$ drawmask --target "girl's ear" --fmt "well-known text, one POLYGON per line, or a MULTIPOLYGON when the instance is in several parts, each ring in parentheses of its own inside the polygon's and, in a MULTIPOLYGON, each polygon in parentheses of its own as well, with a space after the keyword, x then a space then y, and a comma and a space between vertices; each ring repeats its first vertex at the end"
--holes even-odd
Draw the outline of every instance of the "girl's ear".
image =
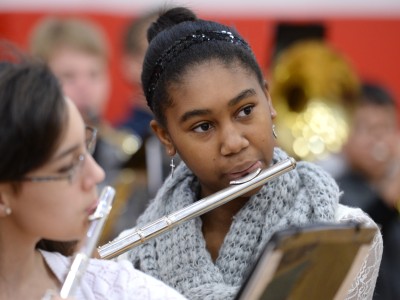
POLYGON ((270 108, 271 117, 272 121, 277 115, 277 113, 273 106, 272 101, 272 99, 269 93, 268 83, 265 80, 264 83, 263 90, 268 102, 269 110, 270 108))
POLYGON ((9 215, 11 210, 10 203, 9 203, 7 195, 9 190, 8 184, 0 184, 0 217, 5 217, 9 215))
POLYGON ((176 150, 171 138, 167 130, 155 120, 150 121, 150 125, 153 131, 164 146, 168 155, 170 156, 174 156, 176 154, 176 150))

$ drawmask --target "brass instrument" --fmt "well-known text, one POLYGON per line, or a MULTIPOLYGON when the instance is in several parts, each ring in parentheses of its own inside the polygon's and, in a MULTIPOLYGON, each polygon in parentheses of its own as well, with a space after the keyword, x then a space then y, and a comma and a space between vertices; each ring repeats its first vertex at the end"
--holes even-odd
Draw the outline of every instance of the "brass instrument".
POLYGON ((102 167, 105 167, 105 172, 108 174, 113 174, 113 179, 106 183, 114 187, 115 191, 115 198, 113 202, 113 208, 104 225, 101 235, 99 239, 99 243, 103 243, 109 240, 113 236, 116 224, 120 216, 130 199, 130 197, 138 183, 137 182, 140 175, 140 171, 127 166, 126 165, 129 160, 137 153, 142 146, 143 142, 140 136, 130 130, 119 128, 115 128, 104 122, 95 124, 99 131, 99 137, 107 144, 111 146, 112 152, 112 157, 117 160, 113 163, 113 168, 107 167, 110 163, 103 160, 98 161, 102 167))
POLYGON ((110 242, 98 248, 98 252, 101 258, 109 259, 117 256, 136 246, 141 244, 152 238, 173 228, 179 224, 201 215, 264 184, 268 181, 273 179, 295 168, 297 162, 292 158, 289 158, 277 163, 271 167, 263 170, 259 169, 252 173, 236 181, 231 181, 230 186, 216 193, 202 199, 182 209, 161 218, 136 230, 130 234, 110 242))
POLYGON ((87 232, 85 241, 81 249, 77 252, 71 265, 70 270, 64 282, 60 292, 60 298, 65 299, 74 295, 76 288, 79 284, 80 279, 86 269, 88 261, 96 247, 105 222, 112 207, 112 203, 114 198, 115 192, 114 188, 107 186, 103 188, 103 189, 99 199, 99 203, 94 213, 88 217, 91 223, 87 232))
POLYGON ((278 113, 275 123, 279 138, 278 143, 286 152, 298 159, 311 161, 322 159, 329 154, 339 152, 348 135, 350 119, 358 97, 360 88, 359 79, 351 66, 340 53, 322 41, 310 40, 295 43, 280 54, 272 67, 271 76, 271 96, 274 106, 278 113))
POLYGON ((110 126, 110 125, 103 122, 103 123, 97 125, 99 132, 100 136, 111 145, 113 145, 116 151, 117 151, 117 155, 120 161, 123 162, 127 161, 130 157, 136 153, 142 145, 143 142, 140 136, 133 132, 125 129, 117 129, 110 126))

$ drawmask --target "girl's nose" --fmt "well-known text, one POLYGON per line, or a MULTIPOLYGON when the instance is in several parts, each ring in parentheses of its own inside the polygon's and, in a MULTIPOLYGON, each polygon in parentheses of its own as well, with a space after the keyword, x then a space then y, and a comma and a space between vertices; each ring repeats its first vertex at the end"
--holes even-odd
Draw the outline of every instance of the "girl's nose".
POLYGON ((105 178, 105 173, 103 169, 94 159, 91 154, 87 154, 87 162, 86 160, 87 166, 87 170, 84 175, 84 180, 87 180, 91 185, 92 183, 96 185, 102 182, 105 178))
POLYGON ((248 139, 246 138, 242 132, 238 130, 235 126, 231 125, 222 130, 221 139, 221 154, 225 156, 227 156, 238 153, 243 149, 247 147, 248 147, 249 143, 248 139))

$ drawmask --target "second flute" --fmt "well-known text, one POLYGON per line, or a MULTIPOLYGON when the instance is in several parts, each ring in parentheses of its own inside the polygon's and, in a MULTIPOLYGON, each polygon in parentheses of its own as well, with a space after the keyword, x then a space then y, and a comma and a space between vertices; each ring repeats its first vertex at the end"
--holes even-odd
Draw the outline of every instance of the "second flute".
POLYGON ((188 206, 148 224, 123 237, 117 239, 99 247, 98 252, 101 258, 110 259, 122 254, 132 248, 145 242, 150 239, 155 237, 162 233, 171 229, 181 223, 203 214, 264 184, 268 181, 289 171, 295 168, 297 162, 292 158, 288 158, 264 170, 260 169, 237 181, 231 182, 231 186, 224 189, 216 193, 202 199, 188 206))
POLYGON ((110 186, 103 187, 103 189, 99 199, 99 203, 94 213, 88 217, 91 223, 86 234, 86 238, 81 248, 75 256, 73 260, 68 274, 67 275, 60 292, 61 299, 65 299, 74 295, 81 278, 85 272, 88 262, 94 251, 98 242, 103 227, 111 209, 115 194, 115 189, 110 186))

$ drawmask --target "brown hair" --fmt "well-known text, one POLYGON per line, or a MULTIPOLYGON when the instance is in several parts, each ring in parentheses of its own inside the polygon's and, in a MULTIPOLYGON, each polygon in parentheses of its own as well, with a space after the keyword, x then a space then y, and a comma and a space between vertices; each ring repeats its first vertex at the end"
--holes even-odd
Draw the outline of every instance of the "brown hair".
POLYGON ((87 53, 102 57, 107 60, 109 55, 109 51, 106 38, 100 27, 93 23, 87 20, 72 18, 62 18, 48 17, 41 21, 34 29, 31 34, 30 45, 31 53, 47 61, 58 48, 66 46, 87 53))

